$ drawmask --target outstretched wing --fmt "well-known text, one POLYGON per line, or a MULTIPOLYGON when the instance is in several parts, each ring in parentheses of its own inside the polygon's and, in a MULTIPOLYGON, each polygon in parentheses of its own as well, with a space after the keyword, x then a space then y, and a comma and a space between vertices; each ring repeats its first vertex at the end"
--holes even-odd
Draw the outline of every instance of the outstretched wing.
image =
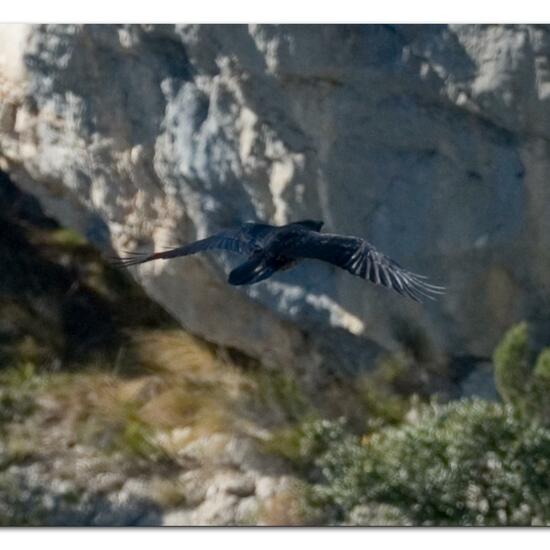
POLYGON ((222 231, 207 238, 190 243, 182 246, 151 254, 135 252, 136 253, 128 252, 127 256, 115 259, 113 263, 117 265, 131 266, 147 262, 158 259, 167 259, 189 255, 204 251, 215 249, 222 250, 226 250, 249 256, 253 253, 258 250, 263 240, 272 230, 272 226, 262 224, 248 223, 244 223, 239 229, 222 231))
POLYGON ((369 243, 362 238, 308 232, 290 241, 284 251, 285 255, 294 258, 305 258, 318 259, 340 267, 355 275, 368 280, 376 284, 390 288, 417 301, 421 302, 423 297, 434 299, 433 295, 443 293, 445 288, 425 282, 426 277, 407 271, 396 262, 379 252, 369 243))

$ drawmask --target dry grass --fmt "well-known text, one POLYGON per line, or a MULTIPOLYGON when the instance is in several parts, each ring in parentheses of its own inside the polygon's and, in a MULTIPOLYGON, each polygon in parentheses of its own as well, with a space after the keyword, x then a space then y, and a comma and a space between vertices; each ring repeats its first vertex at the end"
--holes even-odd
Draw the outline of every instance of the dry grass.
POLYGON ((74 433, 76 442, 94 445, 103 450, 125 451, 145 458, 162 460, 177 453, 178 449, 200 437, 217 433, 238 433, 259 432, 250 408, 253 403, 264 402, 268 393, 272 418, 284 416, 283 410, 288 404, 277 378, 271 390, 265 376, 244 371, 221 356, 216 349, 179 330, 152 330, 135 332, 121 350, 110 371, 103 365, 90 365, 81 372, 44 372, 32 375, 37 382, 36 393, 39 402, 49 403, 47 412, 42 408, 43 421, 51 425, 64 425, 64 431, 74 433), (176 441, 156 436, 178 430, 176 441))
MULTIPOLYGON (((181 450, 196 439, 214 434, 251 435, 263 441, 267 451, 285 455, 275 447, 270 450, 270 442, 281 440, 280 434, 291 434, 283 440, 287 447, 293 445, 292 437, 306 418, 338 417, 357 418, 357 432, 370 431, 364 420, 370 417, 390 424, 402 415, 409 401, 399 397, 391 401, 391 384, 396 374, 386 365, 367 380, 357 380, 354 387, 341 383, 327 384, 319 395, 307 396, 295 375, 291 372, 244 368, 233 363, 215 348, 177 329, 141 329, 129 333, 110 369, 105 364, 89 365, 81 371, 38 372, 27 373, 23 368, 14 369, 13 385, 20 379, 34 379, 33 391, 39 404, 38 415, 47 435, 49 426, 61 427, 75 442, 94 446, 103 452, 122 452, 151 462, 166 461, 177 462, 181 450), (372 394, 373 389, 387 389, 382 408, 372 394)), ((43 441, 31 443, 41 447, 57 444, 48 435, 43 441)), ((279 516, 278 503, 274 502, 272 516, 279 516)))

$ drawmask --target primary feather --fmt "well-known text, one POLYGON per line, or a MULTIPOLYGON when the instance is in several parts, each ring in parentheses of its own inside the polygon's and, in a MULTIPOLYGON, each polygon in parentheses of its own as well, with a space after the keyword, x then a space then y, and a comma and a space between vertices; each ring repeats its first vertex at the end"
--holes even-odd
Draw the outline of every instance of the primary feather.
POLYGON ((286 252, 290 257, 317 259, 330 263, 346 270, 352 274, 368 280, 372 283, 390 288, 417 301, 421 301, 422 297, 433 299, 433 294, 440 294, 444 291, 443 287, 429 284, 423 281, 424 277, 404 269, 398 263, 381 253, 367 241, 358 237, 327 234, 319 234, 311 233, 295 239, 289 246, 286 252))

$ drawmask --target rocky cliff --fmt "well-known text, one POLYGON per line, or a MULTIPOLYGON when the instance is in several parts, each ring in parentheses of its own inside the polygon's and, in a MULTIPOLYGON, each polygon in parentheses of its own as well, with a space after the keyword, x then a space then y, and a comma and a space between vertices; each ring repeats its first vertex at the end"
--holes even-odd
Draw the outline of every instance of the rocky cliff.
POLYGON ((435 303, 417 305, 326 265, 306 264, 249 289, 237 290, 224 283, 231 258, 208 256, 148 264, 133 272, 144 288, 192 333, 261 359, 267 365, 294 365, 313 373, 324 362, 358 370, 380 346, 398 350, 414 334, 423 339, 433 355, 488 355, 504 329, 522 317, 544 319, 550 297, 550 186, 547 181, 550 165, 550 30, 543 26, 272 26, 268 25, 112 26, 11 26, 0 27, 0 168, 26 190, 36 195, 51 215, 80 232, 105 253, 127 249, 149 250, 199 237, 246 220, 263 220, 278 224, 302 218, 324 218, 328 231, 361 235, 406 266, 448 287, 447 296, 435 303))

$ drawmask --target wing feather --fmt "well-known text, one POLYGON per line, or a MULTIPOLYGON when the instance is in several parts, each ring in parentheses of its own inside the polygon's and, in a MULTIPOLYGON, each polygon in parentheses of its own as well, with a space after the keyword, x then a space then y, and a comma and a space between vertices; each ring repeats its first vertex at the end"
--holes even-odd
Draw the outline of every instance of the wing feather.
POLYGON ((294 258, 303 258, 318 259, 340 267, 355 275, 366 279, 375 284, 389 288, 416 301, 421 302, 423 298, 434 299, 434 295, 444 293, 445 288, 425 282, 426 277, 409 271, 401 267, 398 263, 381 253, 366 240, 354 237, 308 232, 293 240, 285 250, 285 254, 294 258))
POLYGON ((258 250, 261 242, 271 233, 273 226, 251 223, 245 223, 239 229, 222 231, 207 238, 203 239, 181 246, 154 253, 126 252, 124 256, 113 260, 114 265, 131 266, 136 265, 158 259, 169 259, 193 254, 204 251, 216 249, 219 250, 225 250, 249 256, 258 250))

